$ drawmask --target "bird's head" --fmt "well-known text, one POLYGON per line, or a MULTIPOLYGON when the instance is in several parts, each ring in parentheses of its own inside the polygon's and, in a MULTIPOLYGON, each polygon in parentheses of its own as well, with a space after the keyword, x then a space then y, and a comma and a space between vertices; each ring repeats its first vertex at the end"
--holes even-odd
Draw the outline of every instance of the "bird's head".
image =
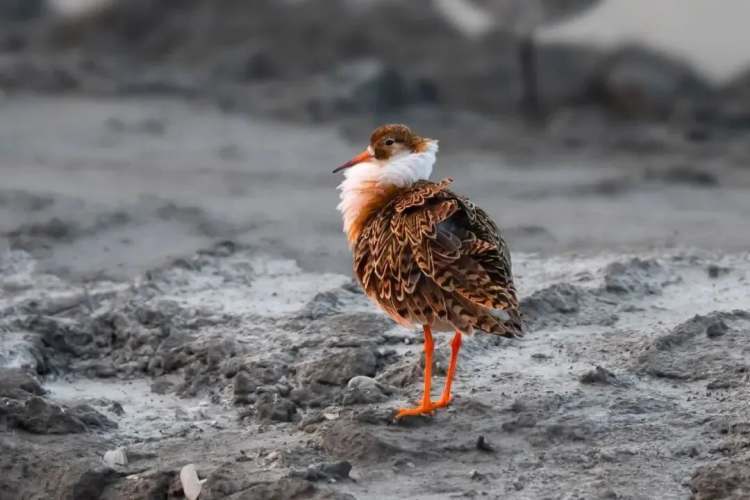
POLYGON ((368 147, 359 154, 333 171, 335 173, 343 170, 347 179, 375 182, 382 185, 393 185, 399 187, 405 187, 417 181, 429 178, 438 148, 438 141, 416 135, 407 126, 398 124, 391 124, 379 127, 372 133, 368 147))

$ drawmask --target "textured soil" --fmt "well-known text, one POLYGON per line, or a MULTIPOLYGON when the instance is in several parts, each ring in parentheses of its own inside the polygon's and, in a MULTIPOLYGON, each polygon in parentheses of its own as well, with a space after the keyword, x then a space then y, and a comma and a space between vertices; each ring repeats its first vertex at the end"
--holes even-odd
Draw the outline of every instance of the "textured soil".
MULTIPOLYGON (((748 498, 750 494, 750 271, 747 173, 730 150, 707 165, 676 150, 611 154, 603 161, 600 150, 578 151, 575 156, 548 156, 526 165, 496 154, 467 152, 449 126, 433 135, 442 139, 437 176, 455 176, 457 189, 487 209, 507 231, 529 333, 518 341, 476 335, 462 349, 454 406, 434 416, 393 424, 392 410, 419 398, 421 375, 419 334, 396 327, 370 304, 351 281, 348 256, 335 209, 337 179, 328 172, 362 145, 345 142, 335 128, 296 127, 235 116, 179 101, 20 97, 1 100, 0 283, 0 498, 88 499, 183 498, 180 470, 193 463, 203 484, 200 499, 343 498, 613 498, 748 498)), ((439 338, 436 390, 446 367, 448 338, 439 338)))

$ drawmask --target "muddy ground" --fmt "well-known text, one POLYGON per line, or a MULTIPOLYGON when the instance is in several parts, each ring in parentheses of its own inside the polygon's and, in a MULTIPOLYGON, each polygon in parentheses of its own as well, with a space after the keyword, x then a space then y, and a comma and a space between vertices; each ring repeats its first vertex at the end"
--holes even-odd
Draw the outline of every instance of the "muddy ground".
MULTIPOLYGON (((242 115, 229 115, 199 103, 167 99, 13 96, 0 101, 0 235, 0 498, 183 498, 180 468, 193 463, 204 482, 200 499, 332 498, 482 498, 549 499, 746 498, 750 495, 750 329, 749 178, 741 142, 669 143, 665 129, 633 128, 635 136, 666 141, 653 148, 583 147, 563 152, 541 141, 533 155, 472 150, 455 124, 433 125, 430 133, 442 140, 436 177, 455 176, 457 191, 470 195, 505 227, 529 329, 527 337, 514 341, 479 336, 464 343, 453 406, 434 417, 393 424, 392 409, 415 401, 420 391, 420 335, 395 326, 369 303, 350 280, 349 257, 335 210, 337 178, 329 170, 361 148, 367 123, 350 122, 345 128, 295 126, 242 115)), ((437 373, 445 371, 448 339, 440 339, 437 373)), ((533 132, 518 135, 533 143, 533 132)))
MULTIPOLYGON (((0 499, 178 499, 190 494, 179 474, 191 463, 202 483, 201 500, 323 498, 699 499, 750 498, 750 230, 749 72, 718 86, 675 57, 633 46, 609 53, 582 46, 539 46, 541 116, 519 116, 518 40, 507 32, 464 38, 428 2, 326 2, 133 0, 93 16, 64 21, 43 15, 43 2, 0 0, 0 339, 0 499), (394 119, 442 142, 435 178, 455 177, 455 190, 468 195, 497 220, 510 244, 529 335, 518 341, 476 336, 462 350, 454 406, 431 417, 393 424, 391 411, 420 397, 420 334, 393 326, 353 285, 331 169, 362 149, 372 126, 394 119)), ((436 393, 446 366, 447 338, 439 339, 436 393)))

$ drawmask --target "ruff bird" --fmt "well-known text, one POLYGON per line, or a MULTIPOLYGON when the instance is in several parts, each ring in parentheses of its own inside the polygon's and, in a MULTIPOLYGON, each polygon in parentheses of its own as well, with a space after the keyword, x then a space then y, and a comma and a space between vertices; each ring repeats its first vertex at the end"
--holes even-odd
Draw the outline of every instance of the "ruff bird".
POLYGON ((433 183, 429 180, 438 150, 438 141, 415 134, 405 125, 384 125, 372 132, 368 148, 333 171, 344 173, 338 208, 343 217, 343 228, 353 255, 353 271, 366 295, 396 322, 407 327, 421 327, 424 335, 424 394, 418 407, 399 409, 395 417, 429 414, 450 404, 452 386, 463 336, 478 332, 509 337, 522 336, 522 324, 512 275, 509 249, 492 219, 468 199, 449 190, 452 178, 433 183), (434 344, 433 331, 452 331, 451 354, 445 385, 439 400, 431 400, 431 381, 434 344))

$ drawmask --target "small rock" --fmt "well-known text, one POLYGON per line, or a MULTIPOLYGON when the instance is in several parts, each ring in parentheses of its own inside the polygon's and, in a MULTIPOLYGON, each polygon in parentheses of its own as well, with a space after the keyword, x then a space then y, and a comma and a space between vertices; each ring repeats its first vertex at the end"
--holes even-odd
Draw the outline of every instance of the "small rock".
POLYGON ((104 463, 108 466, 112 468, 119 466, 126 466, 128 463, 128 459, 125 448, 121 447, 116 449, 105 452, 103 459, 104 463))
POLYGON ((727 274, 732 270, 727 267, 720 266, 715 264, 712 264, 707 267, 707 271, 709 278, 715 279, 727 274))
POLYGON ((259 396, 256 406, 257 416, 260 421, 273 422, 292 422, 297 414, 297 406, 291 401, 275 394, 268 393, 264 393, 259 396))
POLYGON ((118 402, 115 401, 110 405, 109 410, 117 416, 121 416, 125 414, 125 411, 122 405, 118 402))
POLYGON ((619 382, 616 376, 608 370, 600 366, 596 366, 595 369, 588 371, 579 377, 579 382, 584 384, 618 385, 619 382))
POLYGON ((234 377, 234 387, 233 391, 235 404, 244 404, 250 402, 249 396, 254 392, 256 386, 246 372, 241 371, 234 377))
POLYGON ((101 378, 111 378, 116 376, 117 372, 115 368, 112 363, 101 362, 94 365, 93 369, 96 377, 101 378))
POLYGON ((393 465, 392 466, 394 470, 413 469, 417 466, 413 462, 403 458, 400 458, 393 461, 393 465))
POLYGON ((487 475, 480 473, 480 472, 476 470, 472 470, 470 473, 470 478, 473 480, 477 481, 481 481, 485 479, 487 475))
POLYGON ((346 389, 342 396, 342 405, 364 404, 368 404, 380 402, 387 400, 392 391, 372 378, 364 376, 356 376, 349 381, 346 389))
POLYGON ((545 361, 553 358, 551 357, 553 356, 543 353, 535 353, 531 355, 532 359, 540 361, 545 361))
POLYGON ((487 441, 483 435, 480 435, 477 440, 476 444, 476 448, 481 451, 488 452, 494 452, 495 450, 493 446, 487 441))
POLYGON ((299 367, 300 379, 304 381, 313 381, 318 383, 342 386, 357 375, 374 376, 376 371, 377 359, 373 350, 368 348, 359 348, 357 349, 348 349, 332 353, 319 360, 306 363, 299 367))
POLYGON ((347 461, 340 461, 340 462, 317 464, 308 466, 307 470, 301 471, 292 471, 289 477, 300 477, 309 481, 318 481, 322 480, 329 481, 333 481, 350 479, 349 475, 352 469, 351 463, 347 461))
POLYGON ((188 464, 181 469, 180 474, 180 480, 184 495, 189 500, 197 500, 200 494, 202 487, 202 485, 199 479, 195 466, 192 464, 188 464))

